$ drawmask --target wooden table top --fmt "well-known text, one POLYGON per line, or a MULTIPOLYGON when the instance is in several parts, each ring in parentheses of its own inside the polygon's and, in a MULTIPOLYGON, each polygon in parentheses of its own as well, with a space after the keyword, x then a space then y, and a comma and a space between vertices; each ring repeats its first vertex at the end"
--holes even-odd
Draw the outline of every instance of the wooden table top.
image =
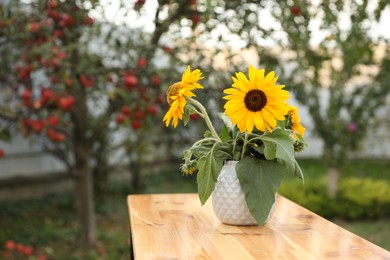
POLYGON ((215 217, 210 199, 202 208, 197 194, 155 194, 151 195, 128 195, 128 204, 132 234, 133 252, 136 259, 232 259, 236 260, 245 259, 360 259, 390 259, 390 252, 336 225, 283 197, 278 196, 275 212, 272 218, 266 225, 261 227, 255 226, 231 226, 223 224, 215 217))

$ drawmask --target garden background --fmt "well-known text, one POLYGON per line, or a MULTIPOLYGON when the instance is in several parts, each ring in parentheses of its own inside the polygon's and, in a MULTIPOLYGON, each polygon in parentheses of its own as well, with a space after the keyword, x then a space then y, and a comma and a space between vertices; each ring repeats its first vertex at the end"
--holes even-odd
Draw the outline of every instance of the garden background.
POLYGON ((390 4, 385 1, 268 1, 211 1, 191 0, 125 1, 91 0, 68 1, 52 0, 11 1, 3 0, 0 4, 0 232, 1 257, 11 259, 127 259, 132 254, 126 196, 135 193, 163 193, 196 192, 196 176, 182 176, 179 169, 183 150, 203 134, 205 127, 200 119, 192 115, 189 125, 166 129, 162 119, 167 107, 165 92, 171 84, 178 81, 187 65, 201 69, 205 77, 201 82, 205 89, 197 92, 198 99, 205 100, 214 120, 224 104, 221 98, 224 89, 231 86, 234 73, 247 70, 248 65, 275 71, 292 96, 292 103, 299 107, 308 147, 303 153, 297 155, 306 179, 304 184, 287 176, 280 190, 281 194, 316 213, 389 250, 390 219, 390 121, 387 115, 390 111, 390 34, 386 26, 390 21, 390 4))

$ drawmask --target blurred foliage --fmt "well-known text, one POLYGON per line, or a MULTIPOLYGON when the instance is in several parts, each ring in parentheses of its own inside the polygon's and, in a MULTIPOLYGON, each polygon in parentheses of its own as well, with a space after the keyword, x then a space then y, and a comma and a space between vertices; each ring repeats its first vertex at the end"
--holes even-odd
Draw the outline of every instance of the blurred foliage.
POLYGON ((335 198, 329 198, 326 189, 326 163, 322 160, 300 160, 299 162, 306 176, 305 183, 303 184, 288 176, 286 181, 282 185, 279 193, 285 196, 299 204, 326 218, 339 218, 349 220, 386 218, 390 218, 390 196, 388 193, 390 186, 390 170, 388 166, 389 161, 361 160, 347 160, 340 170, 341 176, 339 191, 335 198))
MULTIPOLYGON (((12 241, 33 247, 33 255, 44 255, 48 259, 86 259, 83 255, 84 253, 77 239, 78 233, 77 225, 74 215, 74 195, 70 193, 62 194, 52 195, 42 199, 34 199, 22 201, 18 201, 0 202, 0 225, 3 229, 0 233, 0 248, 4 245, 6 241, 12 241)), ((126 196, 132 192, 128 183, 124 182, 118 183, 111 183, 105 186, 97 200, 97 209, 96 207, 98 228, 97 233, 97 245, 96 250, 88 252, 88 259, 129 259, 129 246, 130 242, 129 237, 128 215, 127 208, 123 206, 126 202, 126 196)), ((28 259, 23 255, 18 255, 15 258, 9 257, 5 259, 28 259)), ((6 251, 2 248, 0 251, 6 251)), ((0 259, 3 259, 1 253, 0 259)))
POLYGON ((388 68, 390 54, 389 35, 376 36, 374 31, 377 24, 389 8, 389 1, 353 1, 328 0, 310 4, 305 1, 281 1, 273 5, 273 13, 281 25, 288 38, 287 42, 280 44, 287 49, 286 54, 280 61, 290 68, 288 75, 282 75, 299 102, 308 107, 311 116, 314 124, 314 133, 324 141, 324 156, 329 166, 340 167, 347 158, 348 152, 359 148, 374 122, 379 108, 385 107, 390 91, 388 68))
POLYGON ((345 177, 340 181, 339 192, 335 198, 329 198, 326 191, 326 185, 325 178, 320 178, 309 185, 303 185, 303 186, 287 184, 282 186, 279 193, 296 202, 302 206, 328 219, 337 217, 349 220, 366 219, 376 219, 382 217, 390 217, 390 195, 388 192, 390 188, 390 184, 388 180, 375 180, 368 178, 363 178, 345 177))

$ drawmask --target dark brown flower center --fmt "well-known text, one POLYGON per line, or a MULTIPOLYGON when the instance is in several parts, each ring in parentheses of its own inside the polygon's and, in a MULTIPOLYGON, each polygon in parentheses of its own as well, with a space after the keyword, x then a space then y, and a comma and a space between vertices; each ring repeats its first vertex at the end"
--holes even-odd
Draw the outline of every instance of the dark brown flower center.
POLYGON ((253 112, 256 112, 261 110, 267 103, 267 98, 264 92, 260 90, 256 89, 252 90, 250 90, 246 95, 244 101, 245 104, 247 109, 253 112))
POLYGON ((181 82, 177 82, 177 83, 172 84, 168 89, 166 93, 167 97, 167 101, 169 105, 173 105, 172 104, 174 100, 170 97, 175 96, 179 93, 179 92, 181 88, 181 82))

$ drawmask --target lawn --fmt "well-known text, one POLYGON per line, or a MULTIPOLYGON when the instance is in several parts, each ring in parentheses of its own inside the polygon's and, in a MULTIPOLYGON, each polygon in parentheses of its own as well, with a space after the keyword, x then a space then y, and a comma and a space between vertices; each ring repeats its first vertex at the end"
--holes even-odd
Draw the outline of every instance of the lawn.
MULTIPOLYGON (((82 259, 80 250, 77 241, 77 231, 74 198, 72 194, 61 194, 42 199, 36 200, 0 203, 0 244, 8 240, 12 240, 32 247, 34 256, 44 255, 49 259, 82 259)), ((126 196, 132 192, 128 183, 111 183, 96 197, 98 230, 98 244, 97 251, 90 253, 89 259, 129 259, 130 253, 130 233, 128 215, 126 204, 126 196)), ((196 181, 195 176, 185 177, 180 174, 178 167, 174 167, 157 173, 143 175, 144 188, 142 193, 179 193, 196 192, 196 181)), ((331 219, 337 224, 390 251, 390 216, 383 216, 383 218, 370 220, 347 221, 342 219, 331 219)), ((354 175, 363 178, 367 177, 389 181, 390 177, 388 162, 376 161, 354 161, 346 165, 342 172, 344 177, 354 175)), ((325 168, 321 161, 305 160, 300 163, 306 175, 306 186, 324 174, 325 168)), ((290 185, 302 185, 299 181, 288 177, 286 181, 290 185)), ((19 254, 11 257, 5 259, 25 259, 19 254)))

